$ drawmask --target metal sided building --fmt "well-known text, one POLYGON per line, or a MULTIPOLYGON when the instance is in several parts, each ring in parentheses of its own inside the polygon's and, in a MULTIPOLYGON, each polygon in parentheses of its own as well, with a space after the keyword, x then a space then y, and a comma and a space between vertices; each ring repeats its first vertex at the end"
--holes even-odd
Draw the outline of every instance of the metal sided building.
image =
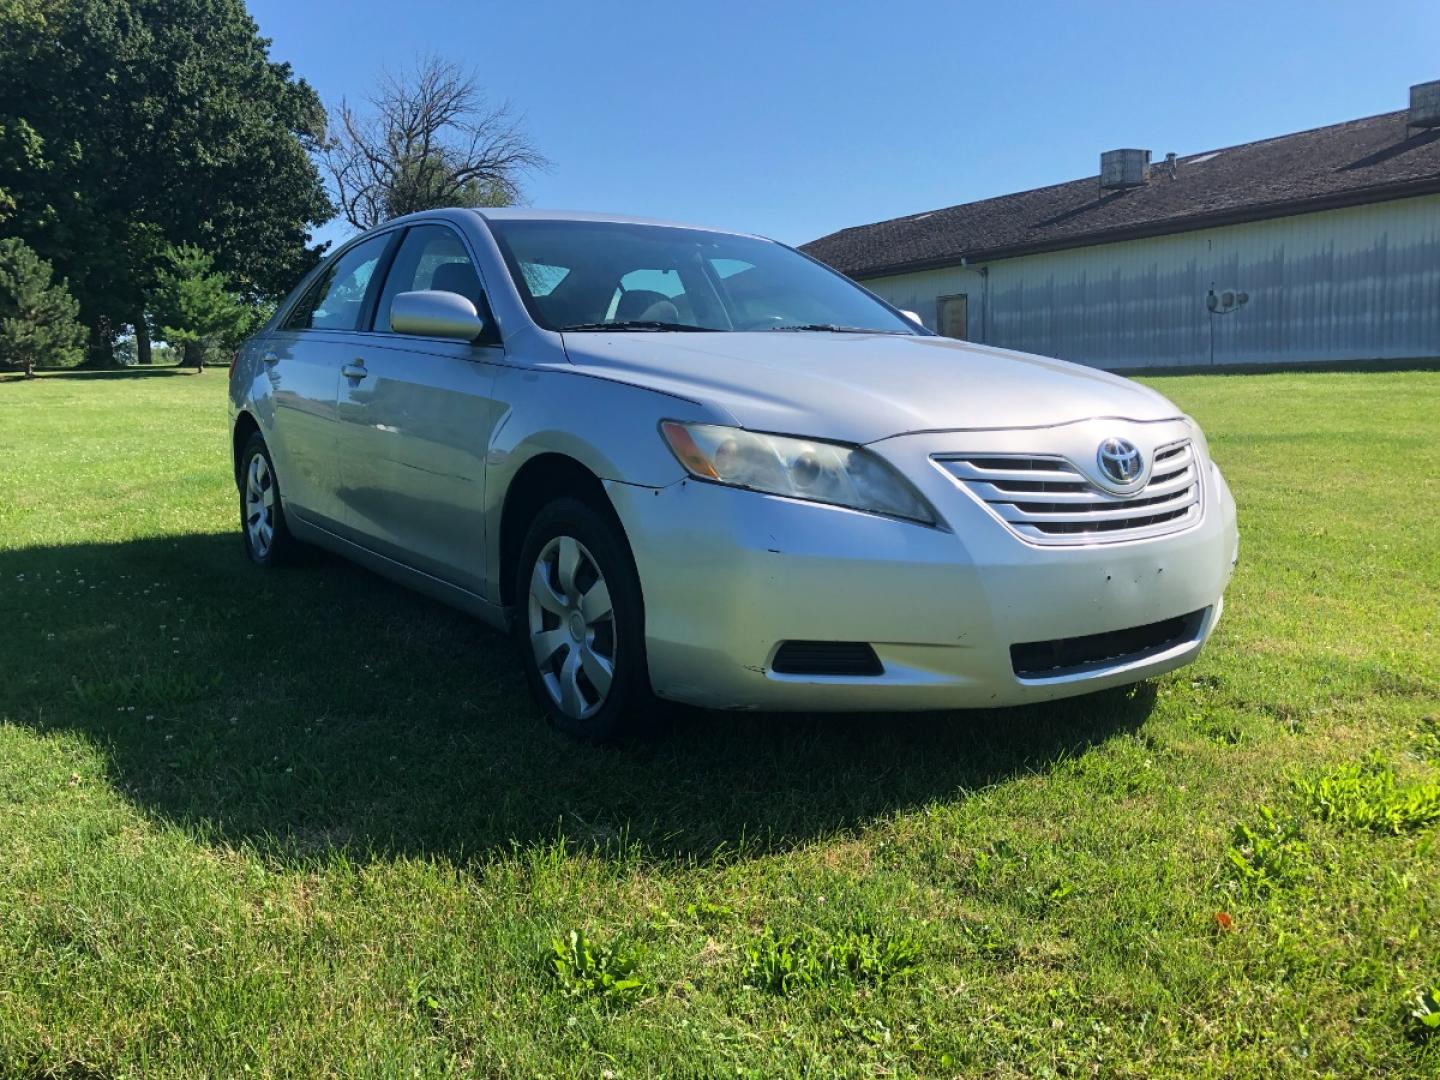
POLYGON ((1108 368, 1384 361, 1440 358, 1440 81, 1412 87, 1410 109, 1155 163, 1146 149, 1102 153, 1099 176, 842 230, 802 247, 942 334, 1108 368))

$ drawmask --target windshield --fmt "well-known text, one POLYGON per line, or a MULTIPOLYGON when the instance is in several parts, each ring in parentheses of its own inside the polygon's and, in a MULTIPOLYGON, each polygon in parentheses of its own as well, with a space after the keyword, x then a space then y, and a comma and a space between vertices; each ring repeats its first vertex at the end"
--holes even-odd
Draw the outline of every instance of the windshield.
POLYGON ((566 220, 491 220, 489 224, 525 303, 535 321, 550 330, 722 331, 823 330, 915 334, 923 331, 842 276, 780 244, 751 237, 666 226, 566 220))

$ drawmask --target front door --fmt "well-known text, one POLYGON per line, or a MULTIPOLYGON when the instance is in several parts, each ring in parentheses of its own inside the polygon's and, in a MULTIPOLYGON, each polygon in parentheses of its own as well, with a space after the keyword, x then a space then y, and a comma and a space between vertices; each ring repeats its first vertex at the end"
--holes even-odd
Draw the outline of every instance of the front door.
POLYGON ((398 248, 376 306, 373 331, 365 335, 340 378, 338 398, 339 455, 346 533, 373 551, 483 596, 485 575, 483 499, 485 462, 491 434, 500 416, 492 395, 497 361, 505 355, 500 345, 401 335, 391 332, 388 318, 395 294, 431 288, 464 294, 486 313, 483 291, 472 260, 457 232, 437 224, 411 227, 398 248))

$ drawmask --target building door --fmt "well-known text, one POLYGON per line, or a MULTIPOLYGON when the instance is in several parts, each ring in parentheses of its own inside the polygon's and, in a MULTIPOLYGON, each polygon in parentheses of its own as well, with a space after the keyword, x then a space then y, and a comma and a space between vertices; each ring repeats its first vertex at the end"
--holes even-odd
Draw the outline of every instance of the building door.
POLYGON ((940 335, 961 340, 967 340, 967 294, 958 294, 937 298, 937 330, 940 335))

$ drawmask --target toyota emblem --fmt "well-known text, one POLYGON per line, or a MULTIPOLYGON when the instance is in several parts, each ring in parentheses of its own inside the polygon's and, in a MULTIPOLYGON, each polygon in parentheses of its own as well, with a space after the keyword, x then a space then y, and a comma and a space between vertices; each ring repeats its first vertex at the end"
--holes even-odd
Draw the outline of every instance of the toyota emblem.
POLYGON ((1137 447, 1126 439, 1115 437, 1105 438, 1099 446, 1097 457, 1099 469, 1103 477, 1119 488, 1129 488, 1140 477, 1143 467, 1142 455, 1137 447))

